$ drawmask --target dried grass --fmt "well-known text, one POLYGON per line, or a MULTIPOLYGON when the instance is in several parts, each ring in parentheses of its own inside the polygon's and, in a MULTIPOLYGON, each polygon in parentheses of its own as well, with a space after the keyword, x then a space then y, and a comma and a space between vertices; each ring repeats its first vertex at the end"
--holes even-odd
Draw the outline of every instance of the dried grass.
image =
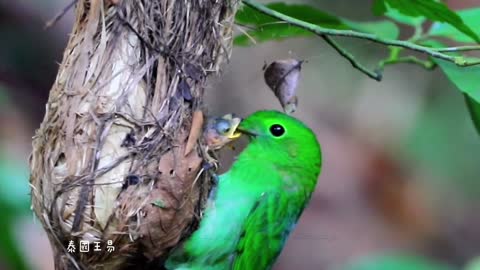
POLYGON ((31 160, 31 179, 33 208, 47 231, 55 252, 57 269, 125 269, 131 261, 161 262, 167 251, 194 228, 203 207, 210 185, 209 177, 203 175, 199 178, 201 163, 205 158, 203 144, 198 145, 185 156, 185 146, 188 139, 193 112, 202 108, 203 93, 207 78, 219 71, 220 66, 229 56, 231 48, 231 28, 237 2, 208 0, 139 0, 135 1, 81 0, 76 3, 76 22, 55 82, 51 90, 44 119, 34 138, 31 160), (117 250, 112 253, 67 253, 65 249, 69 241, 78 239, 97 241, 113 240, 117 250))

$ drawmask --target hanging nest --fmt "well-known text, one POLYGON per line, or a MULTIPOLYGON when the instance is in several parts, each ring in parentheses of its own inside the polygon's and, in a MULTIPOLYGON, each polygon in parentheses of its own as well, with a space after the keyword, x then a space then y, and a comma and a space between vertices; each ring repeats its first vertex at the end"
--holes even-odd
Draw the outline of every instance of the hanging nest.
POLYGON ((200 132, 192 129, 192 114, 201 111, 204 89, 207 79, 218 72, 221 64, 227 59, 231 50, 232 23, 237 3, 229 1, 203 0, 79 0, 76 5, 76 21, 55 82, 51 90, 44 119, 33 140, 33 150, 30 163, 33 208, 47 232, 55 254, 56 269, 147 269, 149 264, 159 269, 169 250, 194 229, 200 217, 211 183, 209 177, 202 173, 202 161, 207 159, 202 138, 190 149, 185 149, 189 137, 200 132), (79 253, 79 240, 90 241, 90 252, 79 253), (66 252, 70 242, 76 246, 76 253, 66 252), (101 252, 95 252, 93 242, 100 242, 101 252), (105 248, 110 239, 114 252, 107 252, 105 248))

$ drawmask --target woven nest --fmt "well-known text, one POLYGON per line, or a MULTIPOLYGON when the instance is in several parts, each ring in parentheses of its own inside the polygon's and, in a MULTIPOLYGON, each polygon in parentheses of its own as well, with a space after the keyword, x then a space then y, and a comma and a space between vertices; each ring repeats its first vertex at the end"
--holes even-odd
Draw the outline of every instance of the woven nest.
POLYGON ((210 185, 210 180, 201 169, 202 160, 207 159, 201 138, 191 152, 184 150, 191 132, 192 114, 202 109, 202 98, 207 78, 219 71, 220 64, 228 58, 231 47, 231 28, 237 3, 227 1, 205 0, 140 0, 136 1, 108 0, 79 0, 76 5, 76 22, 55 82, 51 90, 44 119, 34 138, 31 160, 32 207, 46 229, 55 252, 56 269, 103 269, 146 268, 147 264, 160 266, 168 251, 194 228, 201 214, 210 185), (78 246, 78 240, 100 241, 104 252, 80 253, 68 253, 66 248, 71 240, 78 246), (109 253, 104 250, 107 240, 111 240, 116 251, 109 253))

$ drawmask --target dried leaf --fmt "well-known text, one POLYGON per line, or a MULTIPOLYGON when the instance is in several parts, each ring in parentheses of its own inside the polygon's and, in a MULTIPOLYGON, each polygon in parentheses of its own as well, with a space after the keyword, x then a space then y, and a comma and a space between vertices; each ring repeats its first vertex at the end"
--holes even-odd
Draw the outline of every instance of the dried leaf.
POLYGON ((287 59, 283 60, 278 60, 273 62, 264 68, 264 76, 266 83, 274 93, 279 100, 285 112, 288 114, 295 112, 298 102, 296 94, 296 89, 298 84, 301 68, 303 61, 294 59, 287 59))
POLYGON ((198 139, 201 133, 204 120, 203 119, 203 112, 200 110, 198 110, 193 113, 191 129, 189 134, 187 143, 185 149, 184 155, 186 156, 187 155, 192 151, 195 146, 198 139))
MULTIPOLYGON (((123 179, 128 173, 131 163, 130 159, 118 164, 115 170, 111 170, 97 178, 95 183, 94 192, 95 214, 98 224, 104 229, 115 207, 116 200, 122 189, 123 184, 117 179, 123 179)), ((105 139, 105 143, 100 152, 99 168, 107 168, 113 165, 118 158, 127 155, 129 150, 127 148, 119 147, 122 143, 127 135, 131 132, 132 127, 128 126, 128 123, 118 120, 117 125, 113 125, 105 139)))

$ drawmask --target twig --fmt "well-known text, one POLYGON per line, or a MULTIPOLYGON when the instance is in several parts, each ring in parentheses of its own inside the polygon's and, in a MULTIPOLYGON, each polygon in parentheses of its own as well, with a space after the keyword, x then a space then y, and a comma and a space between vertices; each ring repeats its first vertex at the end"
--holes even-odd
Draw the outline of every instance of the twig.
POLYGON ((290 24, 301 28, 307 30, 320 36, 339 36, 355 38, 367 40, 380 44, 404 48, 426 54, 432 57, 452 62, 461 67, 476 65, 480 64, 480 61, 469 61, 461 56, 452 56, 435 49, 415 44, 411 42, 407 41, 388 39, 381 38, 374 34, 365 33, 349 30, 345 30, 329 29, 297 19, 271 9, 263 5, 251 0, 243 0, 242 2, 246 5, 271 17, 290 23, 290 24))
POLYGON ((467 51, 471 51, 480 50, 480 45, 469 45, 465 46, 450 47, 444 48, 432 48, 432 50, 434 50, 438 52, 454 52, 467 51))
POLYGON ((321 35, 322 38, 341 55, 349 61, 353 67, 357 69, 368 76, 369 77, 377 81, 381 81, 382 79, 382 75, 380 72, 372 71, 365 67, 357 61, 356 60, 353 55, 343 48, 335 41, 330 37, 326 35, 321 35))
POLYGON ((383 70, 384 66, 400 63, 405 63, 419 65, 425 69, 430 70, 434 69, 436 67, 436 63, 432 61, 419 59, 414 56, 407 56, 405 57, 401 57, 394 59, 386 59, 380 62, 378 70, 383 70))
POLYGON ((53 18, 47 22, 46 23, 44 27, 45 30, 50 28, 56 24, 71 8, 75 5, 78 0, 73 0, 65 7, 53 18))

